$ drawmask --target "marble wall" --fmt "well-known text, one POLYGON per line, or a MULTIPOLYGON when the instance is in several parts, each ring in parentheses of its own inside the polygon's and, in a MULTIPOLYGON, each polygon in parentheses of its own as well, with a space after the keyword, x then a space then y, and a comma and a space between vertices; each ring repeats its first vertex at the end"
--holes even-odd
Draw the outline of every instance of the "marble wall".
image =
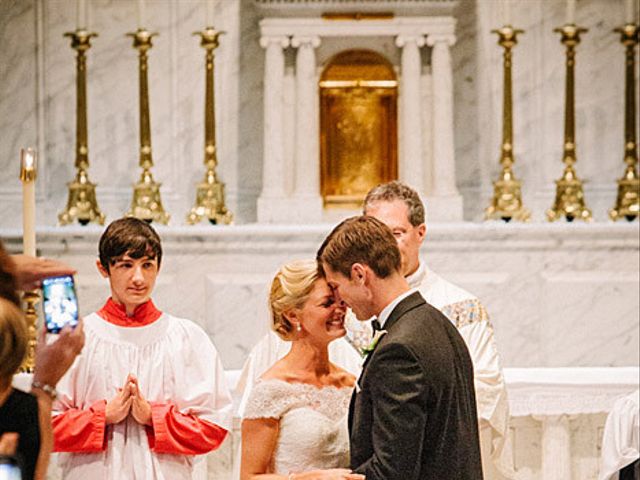
MULTIPOLYGON (((514 148, 516 159, 515 173, 523 182, 523 198, 536 220, 543 220, 545 211, 552 205, 555 192, 554 180, 560 177, 564 124, 565 49, 553 29, 565 23, 565 2, 560 0, 517 0, 512 2, 511 16, 513 25, 524 30, 513 52, 514 132, 514 148)), ((577 47, 575 89, 578 174, 585 182, 586 200, 596 220, 606 220, 608 211, 615 201, 616 181, 623 173, 624 91, 624 49, 613 29, 624 23, 624 1, 577 0, 576 23, 589 29, 577 47)), ((458 27, 458 43, 453 48, 456 115, 455 119, 457 176, 460 188, 465 198, 465 218, 478 220, 492 193, 492 181, 497 179, 502 129, 502 47, 497 45, 497 35, 489 32, 502 24, 500 0, 461 0, 457 9, 458 27)))
MULTIPOLYGON (((20 185, 17 179, 19 147, 34 145, 40 150, 41 169, 38 184, 38 225, 54 225, 67 200, 66 183, 73 178, 75 127, 74 53, 63 33, 75 28, 75 3, 61 0, 0 0, 0 145, 0 227, 19 227, 20 185)), ((148 28, 160 32, 150 53, 151 117, 156 180, 163 183, 162 191, 165 207, 172 215, 171 225, 183 225, 185 215, 193 202, 195 185, 203 174, 203 144, 204 52, 191 32, 203 28, 205 13, 203 0, 147 0, 148 28)), ((98 184, 98 201, 110 220, 127 210, 138 171, 137 55, 125 33, 136 28, 136 3, 117 0, 89 0, 90 27, 99 33, 88 53, 89 136, 90 178, 98 184)), ((564 50, 552 29, 564 22, 564 2, 557 0, 513 0, 513 23, 526 30, 514 52, 514 103, 516 174, 523 180, 524 200, 539 221, 554 199, 554 179, 559 178, 564 108, 564 50)), ((256 221, 256 201, 262 185, 263 50, 259 45, 258 21, 266 14, 251 0, 216 0, 214 26, 226 32, 216 53, 216 107, 220 179, 227 184, 227 200, 238 224, 256 221)), ((456 163, 458 186, 465 199, 465 220, 478 220, 492 193, 491 181, 497 177, 501 130, 502 52, 490 30, 500 24, 499 0, 460 0, 454 12, 458 20, 457 43, 452 50, 455 103, 456 163)), ((578 0, 577 23, 590 29, 578 47, 576 89, 578 173, 586 182, 587 201, 597 220, 604 220, 615 198, 615 180, 622 174, 623 85, 623 49, 612 29, 622 22, 623 0, 578 0)), ((329 41, 319 51, 319 64, 329 59, 329 41)), ((395 62, 399 53, 378 45, 395 62)), ((429 63, 429 48, 423 47, 423 64, 429 63)))
MULTIPOLYGON (((636 225, 536 225, 468 224, 462 225, 435 224, 429 227, 424 254, 431 268, 477 295, 486 305, 496 329, 496 337, 505 367, 635 366, 640 365, 638 315, 640 308, 640 242, 636 225)), ((206 227, 158 227, 166 251, 153 298, 160 308, 196 321, 208 332, 220 352, 225 369, 240 369, 251 347, 268 331, 267 292, 272 276, 281 264, 295 258, 312 258, 331 226, 286 226, 242 225, 212 230, 206 227)), ((108 296, 108 285, 95 268, 99 227, 70 227, 62 231, 56 228, 43 229, 38 232, 39 255, 58 258, 79 269, 76 277, 82 314, 86 314, 100 307, 108 296)), ((0 231, 10 251, 21 251, 21 240, 17 231, 0 231)))

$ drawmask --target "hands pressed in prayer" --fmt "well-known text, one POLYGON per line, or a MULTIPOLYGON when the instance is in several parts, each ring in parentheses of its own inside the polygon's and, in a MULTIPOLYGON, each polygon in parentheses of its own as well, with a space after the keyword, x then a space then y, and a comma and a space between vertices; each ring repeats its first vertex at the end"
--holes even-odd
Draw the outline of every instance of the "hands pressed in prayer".
POLYGON ((105 420, 107 425, 120 423, 122 421, 127 417, 130 411, 133 400, 130 387, 129 388, 131 374, 129 375, 126 380, 122 388, 118 389, 117 394, 112 399, 107 402, 105 409, 105 420))
POLYGON ((107 403, 105 411, 105 419, 107 424, 116 424, 124 420, 130 413, 140 425, 152 425, 151 406, 149 402, 145 399, 140 390, 137 379, 133 374, 129 374, 122 388, 118 389, 118 393, 107 403))
POLYGON ((130 386, 132 402, 131 407, 131 413, 134 418, 139 424, 151 426, 152 424, 152 416, 151 405, 144 397, 141 391, 140 391, 137 378, 132 375, 129 375, 130 379, 129 386, 130 386))

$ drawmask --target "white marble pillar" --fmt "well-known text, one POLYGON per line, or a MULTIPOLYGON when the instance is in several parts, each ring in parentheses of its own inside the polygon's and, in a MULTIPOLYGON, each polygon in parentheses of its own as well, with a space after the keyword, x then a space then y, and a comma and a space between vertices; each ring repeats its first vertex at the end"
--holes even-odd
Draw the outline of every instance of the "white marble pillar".
POLYGON ((283 107, 284 49, 289 46, 289 38, 285 36, 263 36, 260 40, 260 45, 266 49, 264 79, 264 97, 263 180, 262 191, 257 204, 258 223, 272 223, 286 220, 287 198, 285 187, 284 164, 283 107))
POLYGON ((462 198, 457 189, 455 173, 453 109, 453 84, 450 48, 455 42, 455 36, 451 34, 441 35, 435 34, 427 36, 427 45, 433 47, 431 60, 432 68, 433 96, 433 127, 436 133, 433 137, 432 189, 430 194, 427 198, 428 221, 459 221, 463 219, 462 198))
POLYGON ((563 480, 572 478, 571 457, 571 445, 570 416, 566 415, 551 415, 549 416, 534 416, 534 419, 542 422, 542 456, 541 477, 545 480, 563 480))
POLYGON ((401 121, 400 125, 401 137, 399 175, 400 180, 409 184, 417 191, 423 194, 425 193, 423 160, 422 153, 421 93, 420 88, 421 76, 421 60, 419 47, 424 46, 424 37, 420 35, 401 35, 396 38, 396 46, 402 48, 401 59, 401 73, 400 96, 401 121))
POLYGON ((320 195, 320 180, 318 86, 315 72, 316 68, 315 50, 320 44, 320 38, 316 36, 295 36, 292 40, 292 47, 297 48, 296 63, 296 98, 295 115, 296 119, 295 140, 295 169, 294 202, 291 209, 292 221, 304 223, 313 223, 321 221, 322 215, 322 199, 320 195))

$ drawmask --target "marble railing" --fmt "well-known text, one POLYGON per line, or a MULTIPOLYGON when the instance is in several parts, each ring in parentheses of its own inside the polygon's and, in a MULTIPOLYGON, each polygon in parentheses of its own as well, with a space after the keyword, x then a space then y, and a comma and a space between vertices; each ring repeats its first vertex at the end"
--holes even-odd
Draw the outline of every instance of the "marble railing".
MULTIPOLYGON (((608 413, 617 399, 638 389, 640 374, 639 367, 617 368, 534 368, 504 369, 511 414, 509 433, 513 454, 513 463, 516 473, 515 480, 596 480, 599 470, 603 427, 608 413)), ((235 480, 233 470, 239 459, 240 433, 240 419, 235 417, 233 432, 218 450, 196 460, 197 479, 235 480)), ((225 374, 230 388, 234 387, 239 377, 239 370, 227 370, 225 374)), ((13 383, 23 389, 28 389, 29 377, 22 375, 13 383)), ((53 480, 61 477, 54 460, 48 479, 53 480)), ((486 480, 504 480, 498 475, 490 473, 485 475, 486 480)))

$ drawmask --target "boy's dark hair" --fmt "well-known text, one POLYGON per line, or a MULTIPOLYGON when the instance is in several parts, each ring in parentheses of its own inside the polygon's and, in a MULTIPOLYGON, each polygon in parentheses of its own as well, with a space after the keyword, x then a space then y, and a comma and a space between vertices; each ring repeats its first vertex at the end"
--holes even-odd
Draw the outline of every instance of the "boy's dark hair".
POLYGON ((99 257, 101 265, 107 270, 125 255, 135 259, 141 258, 145 256, 157 260, 158 266, 161 264, 162 254, 161 240, 156 231, 146 221, 131 217, 127 217, 113 221, 107 228, 102 235, 99 242, 99 257))
POLYGON ((333 271, 340 273, 346 277, 351 279, 351 268, 354 263, 361 263, 369 266, 379 278, 386 278, 395 272, 400 272, 401 258, 396 240, 391 231, 385 224, 373 217, 367 216, 360 216, 346 219, 335 228, 324 241, 317 253, 317 257, 320 273, 324 276, 323 264, 330 266, 333 271))

